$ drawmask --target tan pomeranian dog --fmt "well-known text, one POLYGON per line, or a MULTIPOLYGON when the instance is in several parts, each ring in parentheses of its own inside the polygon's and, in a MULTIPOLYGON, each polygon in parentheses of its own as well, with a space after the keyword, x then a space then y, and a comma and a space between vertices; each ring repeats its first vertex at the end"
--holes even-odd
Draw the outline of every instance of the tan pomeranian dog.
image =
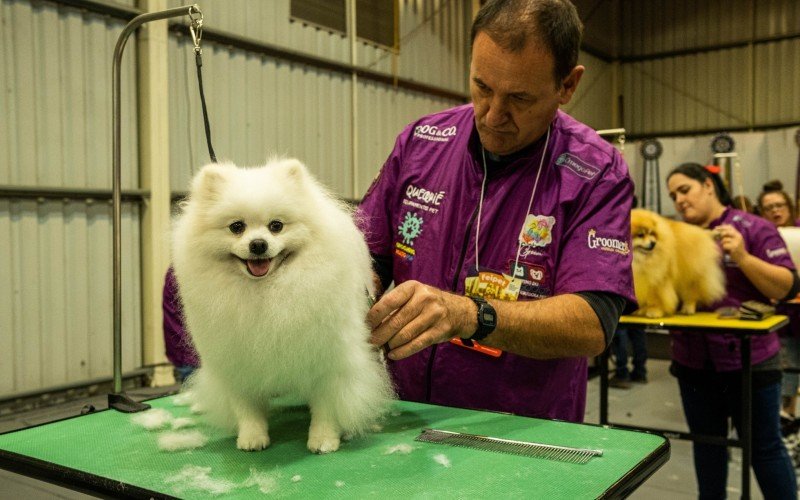
POLYGON ((653 212, 642 209, 634 209, 631 213, 631 224, 632 244, 634 251, 633 262, 634 286, 639 308, 634 314, 654 318, 672 315, 677 311, 683 314, 694 314, 698 305, 708 306, 725 296, 725 279, 721 264, 721 252, 710 231, 686 223, 667 219, 653 212))

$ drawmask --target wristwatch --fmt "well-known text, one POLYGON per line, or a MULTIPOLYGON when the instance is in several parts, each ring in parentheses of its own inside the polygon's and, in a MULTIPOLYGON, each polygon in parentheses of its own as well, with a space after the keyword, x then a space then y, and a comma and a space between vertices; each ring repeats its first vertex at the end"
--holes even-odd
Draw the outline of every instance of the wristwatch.
POLYGON ((497 317, 495 309, 484 299, 480 297, 468 297, 477 305, 477 330, 469 337, 461 339, 466 344, 471 345, 471 341, 481 341, 496 329, 497 317))

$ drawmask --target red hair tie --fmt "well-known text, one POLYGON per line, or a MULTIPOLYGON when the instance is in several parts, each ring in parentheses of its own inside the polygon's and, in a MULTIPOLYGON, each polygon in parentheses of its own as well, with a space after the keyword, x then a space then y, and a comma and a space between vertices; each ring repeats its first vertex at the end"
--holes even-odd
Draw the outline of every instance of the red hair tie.
POLYGON ((708 172, 712 174, 719 175, 721 170, 720 166, 716 165, 705 165, 704 167, 708 172))

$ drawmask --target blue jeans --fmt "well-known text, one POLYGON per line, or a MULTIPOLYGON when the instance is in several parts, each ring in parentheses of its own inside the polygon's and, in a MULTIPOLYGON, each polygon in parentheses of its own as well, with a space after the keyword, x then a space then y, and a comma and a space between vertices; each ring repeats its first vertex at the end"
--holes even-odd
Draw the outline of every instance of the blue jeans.
MULTIPOLYGON (((784 367, 800 368, 800 338, 792 336, 780 336, 782 348, 781 352, 782 362, 784 367)), ((787 397, 792 397, 797 395, 798 387, 800 380, 797 373, 793 373, 783 372, 782 396, 787 397)))
MULTIPOLYGON (((765 499, 797 499, 797 488, 795 472, 790 458, 781 438, 779 415, 781 384, 777 382, 752 391, 752 468, 765 499)), ((691 433, 725 437, 728 433, 728 417, 732 418, 735 427, 739 430, 741 409, 741 390, 739 378, 734 376, 723 379, 711 376, 709 380, 695 381, 679 380, 681 396, 685 415, 691 433)), ((726 497, 728 465, 728 451, 725 446, 704 444, 695 442, 693 446, 694 464, 700 499, 722 499, 726 497)))
POLYGON ((616 377, 626 379, 630 377, 642 379, 646 377, 647 370, 645 365, 647 359, 646 336, 645 332, 641 329, 629 328, 618 328, 615 333, 612 342, 612 348, 616 361, 616 377), (633 353, 632 360, 633 371, 628 371, 628 341, 631 344, 633 353))

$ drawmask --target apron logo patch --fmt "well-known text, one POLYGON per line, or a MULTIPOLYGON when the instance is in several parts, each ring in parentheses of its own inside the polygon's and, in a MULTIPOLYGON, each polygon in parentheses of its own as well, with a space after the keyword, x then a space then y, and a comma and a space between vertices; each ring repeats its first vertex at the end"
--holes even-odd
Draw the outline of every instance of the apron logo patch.
POLYGON ((524 226, 519 238, 520 243, 526 247, 544 247, 552 242, 552 230, 556 221, 555 217, 549 216, 528 214, 524 226))
POLYGON ((627 241, 623 241, 619 239, 598 236, 595 229, 589 229, 587 237, 587 246, 591 249, 598 249, 609 252, 615 252, 624 255, 628 255, 630 252, 629 246, 627 241))
POLYGON ((398 227, 398 231, 404 245, 410 246, 414 246, 414 241, 422 232, 422 225, 424 220, 415 213, 410 212, 406 212, 403 222, 398 227))
POLYGON ((591 179, 601 172, 597 167, 588 164, 577 157, 568 153, 562 153, 556 160, 556 165, 566 167, 577 175, 586 179, 591 179))

